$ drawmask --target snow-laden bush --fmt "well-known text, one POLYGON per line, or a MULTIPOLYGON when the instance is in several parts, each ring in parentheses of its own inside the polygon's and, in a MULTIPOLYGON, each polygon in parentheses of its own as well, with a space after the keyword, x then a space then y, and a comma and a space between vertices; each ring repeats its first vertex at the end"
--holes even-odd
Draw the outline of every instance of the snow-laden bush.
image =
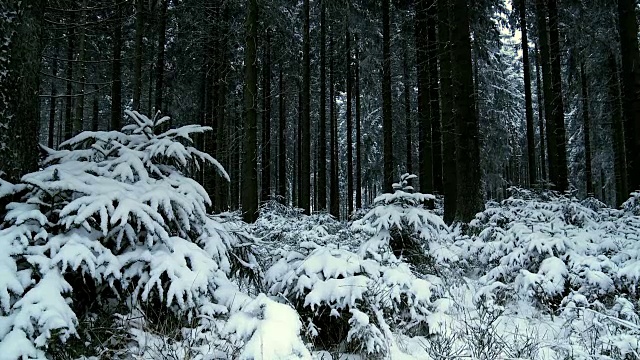
POLYGON ((443 292, 441 280, 433 275, 421 280, 413 275, 407 264, 401 263, 385 266, 372 259, 364 259, 356 253, 342 249, 332 244, 324 246, 309 242, 302 242, 298 251, 293 251, 273 265, 266 273, 266 280, 270 293, 284 297, 294 305, 306 323, 307 334, 316 346, 331 347, 346 341, 352 350, 366 353, 370 356, 384 354, 389 351, 390 327, 396 327, 405 331, 421 329, 428 332, 430 324, 435 326, 438 318, 433 311, 433 303, 443 292))
POLYGON ((426 202, 435 200, 435 196, 416 192, 408 183, 415 175, 403 174, 399 183, 393 183, 394 192, 382 194, 375 199, 372 208, 360 219, 354 222, 351 227, 353 231, 366 233, 369 237, 360 247, 358 251, 363 258, 370 258, 382 263, 394 263, 401 258, 424 272, 433 274, 439 272, 439 267, 457 258, 448 241, 449 229, 440 216, 425 207, 426 202))
POLYGON ((0 182, 1 195, 20 194, 19 199, 7 205, 0 232, 0 353, 10 359, 22 356, 41 358, 49 343, 64 342, 77 333, 77 309, 86 310, 105 293, 121 296, 130 294, 131 300, 163 304, 172 311, 194 313, 215 287, 216 279, 225 279, 231 268, 230 249, 236 241, 226 225, 207 215, 206 207, 211 201, 202 186, 184 175, 209 163, 227 180, 227 174, 215 159, 191 146, 191 136, 206 131, 206 127, 191 125, 156 133, 167 118, 151 119, 136 112, 127 112, 132 121, 119 132, 84 132, 61 144, 59 150, 45 149, 48 154, 40 171, 25 175, 18 186, 0 182))
POLYGON ((594 344, 600 343, 599 354, 612 354, 614 348, 623 353, 620 340, 638 335, 637 321, 638 317, 640 266, 640 218, 630 213, 608 208, 599 202, 588 199, 584 201, 546 194, 540 197, 527 191, 525 196, 512 197, 500 203, 489 203, 485 211, 478 214, 472 224, 479 235, 457 239, 456 243, 461 249, 461 256, 472 269, 481 269, 478 294, 503 303, 509 297, 532 300, 539 308, 552 315, 560 315, 569 323, 568 328, 577 326, 576 336, 592 335, 594 344), (596 328, 594 324, 584 325, 587 320, 602 325, 596 333, 586 333, 596 328), (585 314, 593 313, 599 316, 586 318, 585 314), (620 304, 636 304, 624 307, 620 304), (627 309, 621 312, 615 309, 627 309))
POLYGON ((628 199, 622 204, 622 208, 627 212, 633 215, 640 216, 640 192, 632 192, 630 195, 629 199, 628 199))

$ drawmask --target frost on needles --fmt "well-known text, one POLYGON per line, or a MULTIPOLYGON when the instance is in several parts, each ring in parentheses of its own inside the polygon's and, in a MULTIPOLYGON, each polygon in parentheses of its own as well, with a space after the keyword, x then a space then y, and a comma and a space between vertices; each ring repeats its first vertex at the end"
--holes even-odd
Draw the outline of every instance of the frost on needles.
POLYGON ((0 223, 0 306, 0 352, 6 358, 43 358, 48 347, 57 346, 78 333, 78 306, 91 306, 80 298, 78 288, 91 289, 93 297, 107 292, 115 296, 126 296, 132 302, 142 301, 162 304, 175 312, 194 314, 220 284, 226 284, 231 265, 228 251, 236 240, 224 226, 206 213, 206 206, 212 202, 202 186, 185 175, 210 163, 224 179, 230 179, 222 166, 209 155, 193 147, 192 136, 210 129, 196 124, 160 132, 161 126, 169 117, 153 118, 129 111, 131 122, 120 131, 84 132, 61 144, 58 150, 44 148, 47 154, 42 170, 25 175, 21 184, 12 185, 0 179, 0 197, 11 198, 0 223))

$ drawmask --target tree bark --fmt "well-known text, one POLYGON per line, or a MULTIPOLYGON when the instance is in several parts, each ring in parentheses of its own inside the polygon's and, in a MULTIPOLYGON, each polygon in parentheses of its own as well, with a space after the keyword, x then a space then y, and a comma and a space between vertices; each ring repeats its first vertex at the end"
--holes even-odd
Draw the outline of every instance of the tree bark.
POLYGON ((554 133, 557 147, 556 158, 556 189, 561 192, 567 191, 569 185, 568 180, 568 173, 566 153, 566 141, 564 117, 564 112, 562 88, 561 67, 558 21, 557 0, 547 0, 547 7, 549 18, 549 30, 550 52, 552 91, 552 111, 551 115, 554 120, 554 133))
POLYGON ((442 140, 440 116, 439 94, 438 67, 437 61, 438 47, 436 35, 437 13, 437 7, 436 0, 427 0, 427 53, 429 84, 429 115, 432 128, 431 135, 431 147, 433 159, 432 167, 433 183, 433 189, 435 193, 440 194, 443 192, 442 165, 442 140))
POLYGON ((627 183, 629 191, 640 190, 640 55, 637 38, 638 26, 635 9, 637 3, 633 0, 618 0, 618 18, 620 38, 620 47, 622 64, 622 87, 625 143, 627 172, 627 183))
POLYGON ((73 77, 74 59, 74 37, 75 31, 73 27, 71 27, 66 35, 68 40, 67 49, 67 62, 65 72, 66 81, 65 106, 64 136, 64 140, 70 139, 72 135, 73 121, 72 113, 73 107, 73 85, 72 81, 73 77))
MULTIPOLYGON (((353 146, 352 135, 353 131, 352 114, 352 85, 351 52, 351 35, 349 29, 349 22, 348 9, 345 28, 346 72, 346 123, 347 163, 347 216, 351 216, 353 212, 353 200, 354 202, 353 191, 354 182, 353 175, 353 146)), ((351 8, 348 5, 347 8, 351 8)))
POLYGON ((545 149, 545 140, 544 117, 544 110, 542 95, 542 88, 540 72, 540 55, 537 46, 535 51, 536 55, 536 62, 535 60, 536 69, 537 100, 538 122, 540 145, 540 157, 541 181, 543 182, 548 179, 547 176, 546 160, 545 149))
POLYGON ((389 193, 393 191, 392 185, 394 181, 393 176, 394 158, 393 160, 392 111, 391 78, 390 32, 390 0, 382 0, 383 53, 382 66, 382 91, 383 145, 383 174, 385 191, 389 193))
POLYGON ((588 94, 587 79, 585 74, 584 63, 581 63, 580 69, 581 79, 582 106, 583 124, 583 134, 585 157, 586 188, 587 196, 593 196, 594 194, 592 170, 591 160, 592 161, 591 151, 590 130, 591 126, 590 125, 589 111, 588 94))
POLYGON ((356 183, 355 208, 362 208, 362 173, 361 150, 361 111, 360 88, 360 64, 359 45, 360 47, 358 32, 355 35, 355 70, 354 68, 355 76, 355 89, 356 127, 356 136, 355 140, 356 146, 356 167, 355 171, 356 183))
POLYGON ((536 167, 535 138, 532 99, 531 81, 529 55, 527 32, 526 9, 526 0, 519 0, 520 23, 521 33, 521 38, 523 57, 524 86, 525 94, 525 112, 527 135, 527 144, 528 174, 529 186, 536 184, 536 167))
POLYGON ((284 83, 283 68, 282 64, 280 64, 279 73, 279 124, 278 128, 279 132, 278 139, 279 143, 278 144, 278 191, 282 204, 288 204, 287 197, 287 178, 286 165, 287 161, 286 156, 286 110, 285 87, 284 83))
POLYGON ((300 207, 303 208, 306 214, 311 214, 311 208, 310 198, 311 153, 310 122, 310 36, 309 5, 309 0, 303 0, 303 50, 302 79, 303 83, 302 96, 302 120, 301 129, 302 133, 301 146, 301 186, 301 196, 300 207))
POLYGON ((155 112, 162 111, 163 102, 164 80, 165 54, 166 36, 167 16, 168 0, 162 0, 160 16, 158 20, 159 27, 158 28, 157 59, 155 70, 156 70, 155 78, 156 76, 155 89, 155 112))
POLYGON ((454 112, 457 116, 455 121, 457 135, 456 139, 457 177, 457 195, 456 220, 463 222, 468 222, 472 220, 477 212, 482 211, 484 205, 481 190, 480 159, 479 155, 480 147, 479 138, 478 119, 476 110, 471 51, 468 0, 454 0, 452 4, 453 14, 451 25, 451 40, 452 50, 451 54, 452 66, 451 70, 454 93, 454 112))
POLYGON ((548 157, 549 181, 557 187, 558 160, 557 159, 558 152, 555 134, 555 128, 553 112, 553 105, 554 107, 553 97, 550 55, 546 13, 545 0, 536 0, 536 11, 538 26, 538 47, 540 50, 540 63, 542 71, 543 96, 544 102, 544 109, 546 124, 547 153, 548 157))
POLYGON ((111 103, 111 119, 110 128, 111 130, 120 131, 121 127, 122 107, 122 83, 121 64, 122 42, 122 24, 121 20, 122 16, 122 5, 120 0, 114 0, 116 3, 116 20, 114 24, 113 51, 112 70, 111 103))
POLYGON ((438 57, 440 72, 440 88, 441 118, 443 138, 443 182, 444 204, 444 219, 449 225, 453 222, 455 217, 457 202, 457 180, 456 163, 455 124, 453 114, 453 92, 451 74, 450 13, 450 5, 449 0, 438 0, 438 42, 439 48, 438 57))
POLYGON ((412 155, 413 151, 412 136, 411 105, 410 79, 408 66, 408 45, 405 43, 403 55, 403 80, 404 84, 403 89, 405 119, 405 126, 406 160, 405 165, 407 173, 413 174, 413 162, 412 155))
MULTIPOLYGON (((49 148, 53 148, 54 144, 55 120, 57 99, 56 96, 57 91, 56 86, 56 82, 54 78, 51 81, 50 106, 49 116, 47 145, 49 148)), ((52 63, 52 72, 54 77, 57 76, 58 64, 57 58, 58 56, 57 46, 54 55, 54 59, 52 63)))
POLYGON ((619 206, 627 199, 629 195, 627 179, 627 170, 625 149, 624 128, 621 104, 621 96, 617 62, 613 53, 610 53, 608 59, 609 74, 608 89, 608 97, 610 106, 611 122, 613 138, 614 158, 614 169, 616 184, 616 205, 619 206))
POLYGON ((243 172, 242 179, 242 189, 241 193, 243 218, 245 222, 252 223, 257 219, 258 213, 257 150, 257 111, 256 107, 257 97, 256 45, 258 21, 258 5, 257 0, 248 0, 247 4, 248 12, 245 23, 246 31, 245 68, 244 100, 245 102, 245 139, 242 163, 243 172))
POLYGON ((418 176, 420 187, 420 191, 424 193, 433 193, 433 167, 432 128, 430 112, 430 105, 428 88, 429 84, 428 59, 428 44, 427 7, 426 0, 417 0, 415 14, 416 56, 417 86, 417 104, 418 102, 417 120, 419 133, 418 146, 418 154, 419 172, 418 176))
POLYGON ((271 194, 271 76, 270 53, 270 42, 269 31, 266 29, 265 42, 263 49, 263 88, 262 141, 262 176, 261 199, 263 202, 268 201, 271 194))
POLYGON ((142 57, 143 31, 144 33, 143 20, 144 0, 136 0, 135 27, 135 36, 134 59, 134 68, 133 91, 133 110, 140 111, 141 102, 140 104, 142 88, 142 57))
POLYGON ((331 156, 331 170, 330 193, 330 214, 338 219, 340 218, 339 189, 339 176, 337 132, 337 119, 335 99, 334 66, 334 56, 333 35, 330 33, 329 48, 330 67, 329 70, 329 90, 331 130, 330 140, 331 156))
POLYGON ((320 89, 319 122, 318 155, 318 208, 320 211, 327 210, 327 174, 326 163, 327 157, 326 150, 326 4, 326 0, 320 0, 321 13, 320 24, 320 89))
MULTIPOLYGON (((79 71, 78 73, 79 85, 78 95, 76 101, 76 108, 73 123, 73 136, 83 131, 84 115, 85 92, 86 82, 86 65, 85 61, 86 53, 86 30, 84 25, 79 26, 80 31, 79 40, 79 53, 78 57, 79 71)), ((81 18, 80 23, 87 23, 86 11, 87 5, 87 0, 83 0, 80 18, 81 18)))

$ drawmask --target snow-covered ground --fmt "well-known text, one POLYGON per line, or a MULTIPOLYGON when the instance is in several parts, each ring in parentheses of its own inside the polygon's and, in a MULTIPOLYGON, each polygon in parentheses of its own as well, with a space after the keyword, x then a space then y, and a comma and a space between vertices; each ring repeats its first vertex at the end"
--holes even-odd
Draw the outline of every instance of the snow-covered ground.
POLYGON ((215 160, 191 146, 191 136, 208 129, 194 125, 157 134, 155 128, 166 120, 130 113, 133 123, 119 132, 85 132, 63 144, 59 150, 51 150, 42 170, 25 176, 21 185, 0 181, 0 229, 0 358, 217 359, 583 359, 640 359, 640 194, 633 193, 622 209, 612 209, 592 198, 583 201, 553 193, 513 189, 510 199, 489 203, 470 225, 449 227, 436 212, 423 207, 435 197, 413 191, 410 175, 403 175, 392 193, 379 196, 371 207, 357 212, 349 222, 341 222, 324 213, 308 216, 274 201, 264 204, 256 224, 243 224, 237 213, 210 215, 205 212, 210 197, 199 184, 184 175, 208 163, 226 178, 226 172, 215 160))

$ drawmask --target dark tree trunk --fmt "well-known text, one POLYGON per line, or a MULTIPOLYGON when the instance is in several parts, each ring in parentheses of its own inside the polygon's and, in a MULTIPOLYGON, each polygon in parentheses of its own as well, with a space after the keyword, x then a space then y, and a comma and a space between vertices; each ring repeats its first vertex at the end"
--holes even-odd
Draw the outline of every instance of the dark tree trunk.
POLYGON ((347 15, 345 34, 346 60, 346 92, 347 96, 346 103, 346 132, 347 154, 347 212, 347 216, 351 216, 353 209, 353 188, 354 184, 353 177, 353 148, 352 135, 353 131, 352 116, 352 88, 351 51, 351 37, 349 29, 349 16, 347 15))
POLYGON ((393 160, 392 111, 391 78, 390 32, 390 0, 382 0, 383 53, 382 66, 382 90, 383 146, 383 169, 384 187, 386 192, 392 192, 394 159, 393 160))
POLYGON ((242 161, 243 174, 242 175, 242 192, 241 190, 243 219, 248 223, 252 223, 257 219, 258 211, 257 150, 257 98, 256 40, 257 38, 258 16, 258 5, 257 0, 248 0, 247 4, 248 12, 245 23, 246 31, 245 66, 245 79, 244 90, 245 112, 245 140, 242 161))
POLYGON ((309 7, 309 0, 303 0, 303 49, 302 80, 303 84, 302 95, 302 119, 301 130, 302 134, 301 143, 301 160, 300 176, 301 180, 300 203, 300 207, 304 210, 306 214, 310 214, 311 210, 310 196, 311 152, 310 123, 310 36, 309 7))
POLYGON ((426 0, 416 0, 416 7, 415 24, 416 46, 417 96, 418 109, 417 114, 417 120, 419 133, 418 146, 418 154, 419 172, 418 176, 420 187, 420 191, 424 193, 433 193, 433 179, 432 128, 430 112, 430 105, 428 88, 429 84, 428 57, 428 44, 427 7, 426 0))
POLYGON ((594 196, 592 168, 591 163, 592 159, 591 152, 590 129, 589 107, 588 100, 588 93, 587 80, 584 69, 584 63, 582 63, 580 67, 581 81, 582 105, 584 145, 585 157, 586 188, 587 196, 594 196))
POLYGON ((327 161, 326 148, 326 9, 325 0, 320 0, 321 11, 320 26, 320 89, 319 122, 318 153, 318 209, 321 211, 327 210, 327 176, 326 159, 327 161))
POLYGON ((263 50, 263 88, 262 141, 262 176, 261 199, 263 202, 269 200, 271 193, 271 78, 270 55, 270 41, 268 29, 265 36, 265 42, 263 50))
POLYGON ((120 131, 122 127, 121 123, 122 111, 122 82, 121 65, 122 43, 122 23, 120 19, 122 18, 122 3, 120 0, 116 0, 116 17, 117 19, 114 24, 113 52, 112 69, 111 104, 111 115, 110 130, 120 131))
MULTIPOLYGON (((56 82, 54 78, 51 81, 50 106, 49 117, 47 146, 52 149, 54 145, 55 120, 57 99, 56 96, 57 91, 56 86, 56 82)), ((58 53, 57 46, 54 55, 54 59, 52 63, 52 72, 54 77, 57 76, 58 63, 57 61, 58 53)))
POLYGON ((525 111, 527 135, 528 174, 529 186, 533 186, 536 182, 536 165, 535 142, 535 137, 533 113, 531 81, 529 56, 527 32, 526 11, 526 0, 519 0, 520 23, 521 31, 521 38, 523 57, 524 86, 525 94, 525 111))
POLYGON ((298 84, 298 114, 297 139, 296 143, 297 147, 297 158, 296 156, 297 164, 297 172, 294 178, 296 180, 297 184, 296 206, 301 208, 302 196, 302 160, 303 162, 302 153, 302 136, 303 108, 303 101, 302 87, 299 81, 298 84))
POLYGON ((542 95, 542 88, 540 72, 540 54, 536 46, 536 62, 535 60, 536 69, 537 100, 538 119, 538 123, 540 144, 540 158, 541 180, 544 182, 547 178, 546 158, 545 151, 546 150, 545 143, 544 115, 544 109, 542 95))
POLYGON ((141 102, 140 104, 142 88, 142 53, 143 33, 144 29, 143 24, 143 9, 144 0, 136 0, 135 29, 134 67, 133 92, 133 110, 140 111, 141 102))
POLYGON ((433 159, 432 169, 433 173, 433 188, 434 192, 440 194, 443 192, 442 165, 442 140, 440 116, 439 94, 438 71, 437 57, 438 51, 438 45, 436 36, 437 10, 436 0, 427 0, 427 53, 429 84, 429 115, 432 128, 431 137, 431 144, 433 159))
POLYGON ((547 0, 547 7, 549 18, 549 30, 550 52, 552 91, 552 111, 551 115, 554 120, 554 133, 556 141, 557 150, 556 155, 556 189, 564 193, 568 188, 568 173, 566 153, 566 141, 564 117, 561 70, 560 48, 558 24, 558 12, 556 0, 547 0))
POLYGON ((356 137, 355 141, 356 145, 356 193, 355 208, 362 208, 362 190, 361 145, 361 117, 360 82, 360 63, 359 46, 360 46, 358 34, 356 32, 355 37, 355 96, 356 100, 355 104, 356 110, 356 137))
POLYGON ((330 107, 331 133, 330 137, 331 159, 330 204, 330 214, 338 219, 340 218, 339 189, 339 177, 338 150, 337 127, 337 118, 335 102, 334 67, 333 36, 331 33, 329 44, 329 55, 330 59, 329 78, 329 93, 330 107))
MULTIPOLYGON (((73 134, 74 136, 83 131, 84 115, 85 92, 86 80, 86 65, 85 61, 86 53, 86 30, 84 26, 80 26, 78 64, 79 64, 78 79, 79 88, 76 103, 76 108, 73 123, 73 134)), ((87 22, 86 12, 87 4, 87 0, 83 0, 80 20, 81 24, 87 22)), ((116 23, 120 23, 120 19, 116 19, 116 23)), ((117 11, 118 15, 121 11, 117 11)))
POLYGON ((158 20, 158 32, 157 55, 155 70, 156 70, 155 96, 155 112, 162 111, 163 102, 164 82, 165 52, 166 36, 167 16, 168 0, 162 0, 160 16, 158 20))
POLYGON ((608 59, 609 70, 608 93, 610 108, 612 132, 613 136, 614 160, 614 169, 616 184, 616 205, 619 206, 627 199, 629 195, 627 179, 627 172, 625 146, 623 118, 621 106, 621 96, 617 62, 613 53, 610 53, 608 59))
POLYGON ((279 73, 279 124, 278 128, 279 132, 278 139, 279 143, 278 144, 278 193, 281 199, 282 204, 288 204, 287 199, 287 178, 286 165, 287 161, 286 156, 287 151, 286 150, 287 143, 286 142, 286 105, 283 69, 282 63, 280 64, 279 73))
POLYGON ((456 160, 455 129, 455 124, 453 114, 453 92, 451 74, 450 29, 450 4, 448 0, 438 0, 438 37, 439 51, 438 56, 440 72, 440 88, 441 118, 443 138, 443 179, 444 207, 444 220, 451 225, 455 217, 457 201, 457 183, 456 160))
POLYGON ((95 132, 96 131, 98 131, 99 127, 99 90, 97 85, 94 85, 93 105, 92 106, 92 115, 91 130, 95 132))
POLYGON ((620 46, 622 65, 622 86, 624 125, 627 173, 627 183, 629 191, 640 190, 640 56, 637 38, 638 27, 635 9, 637 3, 633 0, 618 0, 618 15, 620 39, 620 46))
POLYGON ((542 71, 543 96, 546 125, 546 132, 549 176, 549 181, 557 187, 558 162, 557 158, 558 152, 555 134, 555 129, 553 107, 554 106, 552 84, 550 55, 546 13, 545 0, 535 0, 536 4, 536 11, 538 26, 538 47, 540 50, 540 63, 542 71))
POLYGON ((66 80, 65 107, 64 136, 65 141, 66 140, 70 139, 72 135, 73 119, 72 108, 73 110, 73 85, 72 81, 73 77, 74 57, 74 30, 72 27, 67 34, 68 39, 67 50, 67 61, 65 73, 66 80))
POLYGON ((457 205, 455 218, 462 222, 468 222, 472 220, 477 212, 482 211, 484 205, 481 190, 479 129, 476 109, 471 52, 468 0, 454 0, 452 4, 453 14, 451 25, 451 41, 452 49, 451 53, 452 65, 451 71, 454 91, 454 107, 456 131, 457 184, 457 205))
POLYGON ((408 66, 408 46, 405 42, 405 46, 403 54, 403 79, 404 85, 403 89, 405 120, 405 132, 406 154, 405 171, 413 175, 413 166, 412 151, 413 153, 412 134, 411 109, 411 95, 410 88, 411 86, 408 66))
POLYGON ((4 3, 1 11, 6 11, 5 16, 12 18, 11 22, 7 21, 0 24, 0 29, 8 29, 0 37, 9 41, 0 45, 0 66, 2 66, 0 73, 0 123, 0 143, 5 143, 6 147, 0 145, 0 177, 9 181, 18 181, 22 175, 38 169, 38 149, 40 120, 39 115, 39 92, 41 64, 43 12, 44 1, 40 0, 32 1, 11 1, 4 3))

